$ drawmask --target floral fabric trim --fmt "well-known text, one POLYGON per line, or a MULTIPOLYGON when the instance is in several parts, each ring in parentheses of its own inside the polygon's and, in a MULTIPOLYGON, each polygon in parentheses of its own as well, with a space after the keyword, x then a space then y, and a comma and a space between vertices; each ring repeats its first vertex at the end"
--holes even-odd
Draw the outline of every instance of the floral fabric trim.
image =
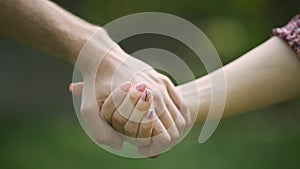
POLYGON ((284 40, 296 53, 296 54, 300 56, 300 13, 293 18, 291 20, 288 24, 281 28, 274 28, 272 31, 272 32, 274 36, 277 36, 284 40))

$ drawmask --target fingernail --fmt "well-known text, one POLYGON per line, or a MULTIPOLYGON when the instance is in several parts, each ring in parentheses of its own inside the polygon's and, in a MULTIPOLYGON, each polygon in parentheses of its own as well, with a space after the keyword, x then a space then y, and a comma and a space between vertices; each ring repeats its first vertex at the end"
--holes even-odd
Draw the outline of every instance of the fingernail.
POLYGON ((131 84, 131 82, 127 82, 129 81, 126 82, 120 86, 120 90, 124 92, 128 92, 130 88, 131 84))
POLYGON ((146 88, 146 84, 143 82, 139 84, 138 84, 135 86, 136 90, 140 91, 138 92, 143 92, 146 88))
POLYGON ((69 86, 69 92, 72 92, 73 90, 73 83, 70 83, 69 86))
POLYGON ((148 102, 150 99, 151 95, 151 91, 147 89, 143 94, 141 98, 142 100, 148 102))
POLYGON ((155 110, 151 110, 147 112, 146 117, 147 119, 151 119, 152 115, 154 111, 155 110))

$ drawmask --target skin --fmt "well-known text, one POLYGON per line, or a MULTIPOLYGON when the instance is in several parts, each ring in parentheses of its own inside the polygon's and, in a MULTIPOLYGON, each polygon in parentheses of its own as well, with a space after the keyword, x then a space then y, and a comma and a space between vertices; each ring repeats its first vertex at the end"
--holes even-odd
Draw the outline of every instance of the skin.
MULTIPOLYGON (((172 146, 172 144, 160 144, 164 142, 163 141, 161 135, 166 135, 165 129, 161 123, 155 112, 149 110, 153 101, 153 93, 146 87, 142 90, 137 91, 137 86, 130 88, 131 85, 127 85, 128 83, 131 84, 130 82, 125 82, 115 89, 104 103, 101 112, 107 121, 111 120, 114 127, 114 116, 121 114, 120 112, 127 114, 130 114, 130 117, 126 119, 123 127, 115 129, 124 134, 123 137, 128 141, 133 144, 138 145, 138 151, 142 154, 146 156, 151 157, 156 156, 162 153, 167 147, 172 146), (128 104, 135 103, 133 108, 128 110, 128 104), (123 86, 125 85, 129 86, 124 90, 123 86), (159 126, 159 129, 154 127, 159 126), (149 116, 149 111, 151 113, 149 116)), ((172 123, 175 124, 175 122, 172 123)))
MULTIPOLYGON (((183 106, 176 92, 176 88, 167 77, 158 73, 147 64, 130 56, 123 51, 117 44, 112 41, 106 31, 100 27, 88 23, 66 11, 50 1, 44 0, 11 0, 7 1, 0 1, 0 24, 5 26, 0 26, 0 34, 47 52, 64 60, 74 65, 78 57, 83 46, 96 31, 98 35, 91 41, 89 41, 88 51, 88 55, 81 56, 83 61, 75 65, 83 76, 84 86, 82 89, 82 95, 81 112, 84 119, 93 132, 96 141, 101 144, 105 144, 114 148, 122 148, 123 138, 113 129, 116 128, 122 128, 127 119, 117 115, 113 116, 114 128, 102 119, 99 109, 115 87, 121 83, 130 80, 134 83, 143 82, 147 84, 147 88, 158 91, 162 94, 163 98, 153 99, 153 103, 164 112, 164 118, 160 118, 160 123, 154 123, 153 132, 161 133, 164 132, 161 139, 161 144, 166 144, 179 137, 178 132, 184 129, 190 120, 184 118, 187 113, 181 112, 178 109, 183 106), (176 119, 180 119, 176 121, 172 132, 163 129, 176 119), (148 70, 133 77, 134 74, 144 69, 148 70), (113 84, 113 77, 118 79, 118 84, 113 84), (94 64, 101 61, 101 65, 94 64), (123 68, 118 69, 119 65, 123 68)), ((126 129, 126 134, 131 134, 130 127, 126 129)))
MULTIPOLYGON (((226 86, 226 101, 223 116, 226 117, 232 116, 237 114, 251 111, 292 99, 300 95, 300 82, 299 78, 300 74, 300 70, 299 57, 295 53, 284 41, 277 37, 271 37, 271 38, 234 61, 221 68, 225 72, 226 86)), ((198 114, 196 121, 200 123, 204 121, 210 108, 211 100, 211 89, 210 74, 209 74, 196 80, 176 87, 178 91, 182 91, 183 98, 193 114, 198 114), (197 88, 193 87, 196 82, 197 88), (199 106, 199 100, 201 100, 201 104, 199 106)), ((82 84, 74 84, 77 89, 82 88, 82 84)))
MULTIPOLYGON (((271 37, 270 39, 240 57, 222 68, 225 74, 226 84, 226 100, 223 118, 241 113, 252 111, 297 97, 300 95, 300 67, 299 58, 295 53, 284 41, 277 37, 271 37)), ((180 86, 179 87, 183 93, 183 98, 186 102, 192 113, 195 113, 196 105, 198 105, 197 100, 201 100, 200 108, 198 112, 197 122, 203 122, 210 108, 211 94, 211 90, 210 76, 208 75, 200 78, 196 82, 198 89, 190 87, 192 83, 187 83, 180 86), (200 93, 199 97, 195 94, 200 93)))
MULTIPOLYGON (((253 49, 236 60, 221 68, 225 72, 226 86, 226 97, 225 108, 223 113, 223 117, 226 117, 258 109, 294 98, 300 96, 300 67, 299 58, 295 53, 284 41, 277 37, 273 37, 268 40, 257 47, 253 49)), ((177 85, 177 90, 182 92, 183 98, 187 103, 189 111, 197 117, 196 122, 200 123, 204 121, 209 111, 211 102, 211 86, 210 75, 206 75, 194 81, 178 86, 177 85), (196 89, 194 86, 195 82, 197 85, 196 89), (201 101, 199 105, 199 100, 201 101)), ((139 148, 140 152, 149 156, 154 155, 159 151, 162 151, 163 147, 155 146, 155 144, 139 148)), ((112 113, 111 109, 107 109, 106 113, 112 113)), ((79 84, 75 87, 81 88, 83 84, 79 84)), ((106 106, 112 103, 107 103, 103 108, 107 108, 106 106)), ((221 87, 222 84, 217 84, 221 87)), ((116 94, 118 98, 120 95, 116 94)), ((125 102, 120 104, 126 104, 125 102)))
MULTIPOLYGON (((78 55, 84 44, 94 32, 99 31, 99 37, 91 46, 91 50, 97 51, 97 55, 91 55, 85 58, 86 62, 77 66, 83 75, 84 83, 82 90, 82 103, 81 108, 83 115, 89 126, 93 129, 96 140, 100 143, 109 145, 115 148, 121 148, 123 140, 112 128, 131 136, 140 137, 142 133, 146 133, 143 137, 151 136, 155 133, 164 133, 165 143, 169 143, 171 139, 175 140, 178 136, 175 131, 179 133, 189 122, 189 114, 177 111, 183 103, 178 96, 178 92, 181 91, 188 110, 193 114, 198 114, 197 123, 204 120, 210 108, 211 92, 210 75, 205 76, 195 81, 199 88, 193 88, 190 82, 177 87, 177 91, 170 81, 164 76, 156 72, 152 69, 132 79, 132 83, 144 82, 150 90, 157 89, 161 91, 166 98, 153 97, 151 103, 156 103, 164 112, 160 118, 160 124, 152 123, 148 129, 141 133, 135 129, 142 124, 132 123, 130 119, 134 109, 128 110, 131 114, 127 117, 115 115, 120 113, 115 111, 108 115, 111 109, 106 109, 106 117, 110 117, 113 128, 101 119, 98 107, 102 107, 110 96, 112 77, 116 70, 117 65, 125 65, 123 70, 116 73, 121 81, 129 80, 128 72, 137 72, 141 70, 132 65, 140 65, 141 68, 150 66, 129 56, 116 44, 104 59, 99 68, 95 68, 94 62, 98 60, 98 56, 106 54, 105 44, 113 43, 105 31, 99 27, 92 25, 69 13, 51 2, 43 0, 11 0, 9 1, 1 1, 0 24, 6 26, 0 27, 1 34, 17 40, 57 56, 74 65, 78 55), (175 123, 176 129, 167 132, 161 130, 168 128, 175 123), (96 84, 91 80, 91 76, 96 74, 96 84), (90 99, 94 94, 97 99, 97 103, 90 99), (91 91, 93 85, 101 87, 91 91), (99 131, 105 129, 106 133, 99 131), (201 99, 201 104, 197 103, 201 99), (175 119, 181 120, 174 122, 175 119), (130 62, 126 62, 129 58, 130 62)), ((278 37, 273 37, 264 43, 233 62, 223 67, 227 84, 226 88, 227 94, 224 116, 228 116, 253 110, 293 98, 299 96, 300 91, 298 78, 300 73, 299 61, 294 52, 282 41, 278 37)), ((146 114, 147 106, 143 108, 138 107, 139 100, 146 90, 145 89, 134 95, 130 89, 128 93, 135 102, 136 109, 146 114)), ((149 146, 139 148, 143 153, 150 154, 149 146)))

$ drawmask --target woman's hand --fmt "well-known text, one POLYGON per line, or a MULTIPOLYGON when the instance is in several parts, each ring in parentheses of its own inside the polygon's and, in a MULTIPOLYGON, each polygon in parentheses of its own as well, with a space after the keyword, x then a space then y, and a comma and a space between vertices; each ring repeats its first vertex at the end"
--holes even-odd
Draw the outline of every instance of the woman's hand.
MULTIPOLYGON (((168 130, 173 127, 166 128, 156 113, 153 107, 154 103, 158 98, 153 99, 153 92, 147 87, 145 83, 140 83, 132 86, 130 82, 123 83, 114 90, 105 101, 100 111, 103 118, 117 131, 122 135, 124 139, 137 146, 140 153, 146 156, 152 157, 158 155, 171 146, 176 143, 177 139, 171 139, 168 130)), ((174 119, 167 119, 170 126, 176 127, 174 119)), ((165 109, 164 105, 163 107, 157 107, 155 108, 165 109)), ((179 138, 179 132, 177 138, 179 138)))
MULTIPOLYGON (((125 82, 116 88, 109 96, 105 101, 100 111, 103 118, 117 131, 122 135, 130 142, 136 145, 149 145, 151 140, 152 133, 152 129, 154 128, 155 117, 156 115, 154 111, 150 109, 152 103, 153 97, 151 90, 147 89, 144 84, 139 84, 132 87, 131 82, 125 82), (125 121, 125 123, 122 122, 125 121)), ((164 133, 164 141, 169 142, 170 138, 167 132, 164 127, 161 123, 155 126, 156 130, 159 129, 161 133, 164 133)))
MULTIPOLYGON (((171 138, 168 132, 165 128, 163 124, 160 120, 152 107, 153 95, 152 91, 143 83, 138 84, 132 87, 131 82, 127 82, 122 84, 118 87, 112 92, 104 103, 100 111, 103 118, 117 131, 122 135, 124 139, 137 146, 141 150, 149 148, 149 153, 141 151, 142 155, 151 156, 156 155, 162 152, 167 145, 171 142, 171 138), (152 154, 150 154, 150 147, 151 151, 152 154)), ((175 126, 175 121, 171 125, 175 126)))

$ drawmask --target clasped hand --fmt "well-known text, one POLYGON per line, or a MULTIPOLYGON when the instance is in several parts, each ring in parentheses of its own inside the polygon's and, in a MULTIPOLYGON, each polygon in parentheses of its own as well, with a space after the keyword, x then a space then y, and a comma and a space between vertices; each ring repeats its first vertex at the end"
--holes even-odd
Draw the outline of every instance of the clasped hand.
MULTIPOLYGON (((81 95, 81 109, 82 117, 93 132, 95 140, 100 144, 105 144, 113 148, 120 149, 125 140, 137 146, 139 152, 146 156, 154 156, 160 154, 166 149, 176 144, 182 137, 187 128, 191 125, 191 119, 189 111, 183 102, 180 93, 167 77, 157 72, 149 65, 139 60, 128 55, 117 45, 113 44, 109 51, 102 46, 106 46, 99 44, 101 40, 93 42, 89 45, 89 56, 85 56, 84 61, 79 68, 83 77, 83 82, 71 84, 70 88, 74 95, 81 95), (96 67, 85 65, 93 65, 92 61, 96 60, 100 55, 104 56, 96 67), (97 103, 94 102, 92 96, 95 96, 97 103)), ((110 39, 105 31, 101 31, 100 39, 110 39)))

